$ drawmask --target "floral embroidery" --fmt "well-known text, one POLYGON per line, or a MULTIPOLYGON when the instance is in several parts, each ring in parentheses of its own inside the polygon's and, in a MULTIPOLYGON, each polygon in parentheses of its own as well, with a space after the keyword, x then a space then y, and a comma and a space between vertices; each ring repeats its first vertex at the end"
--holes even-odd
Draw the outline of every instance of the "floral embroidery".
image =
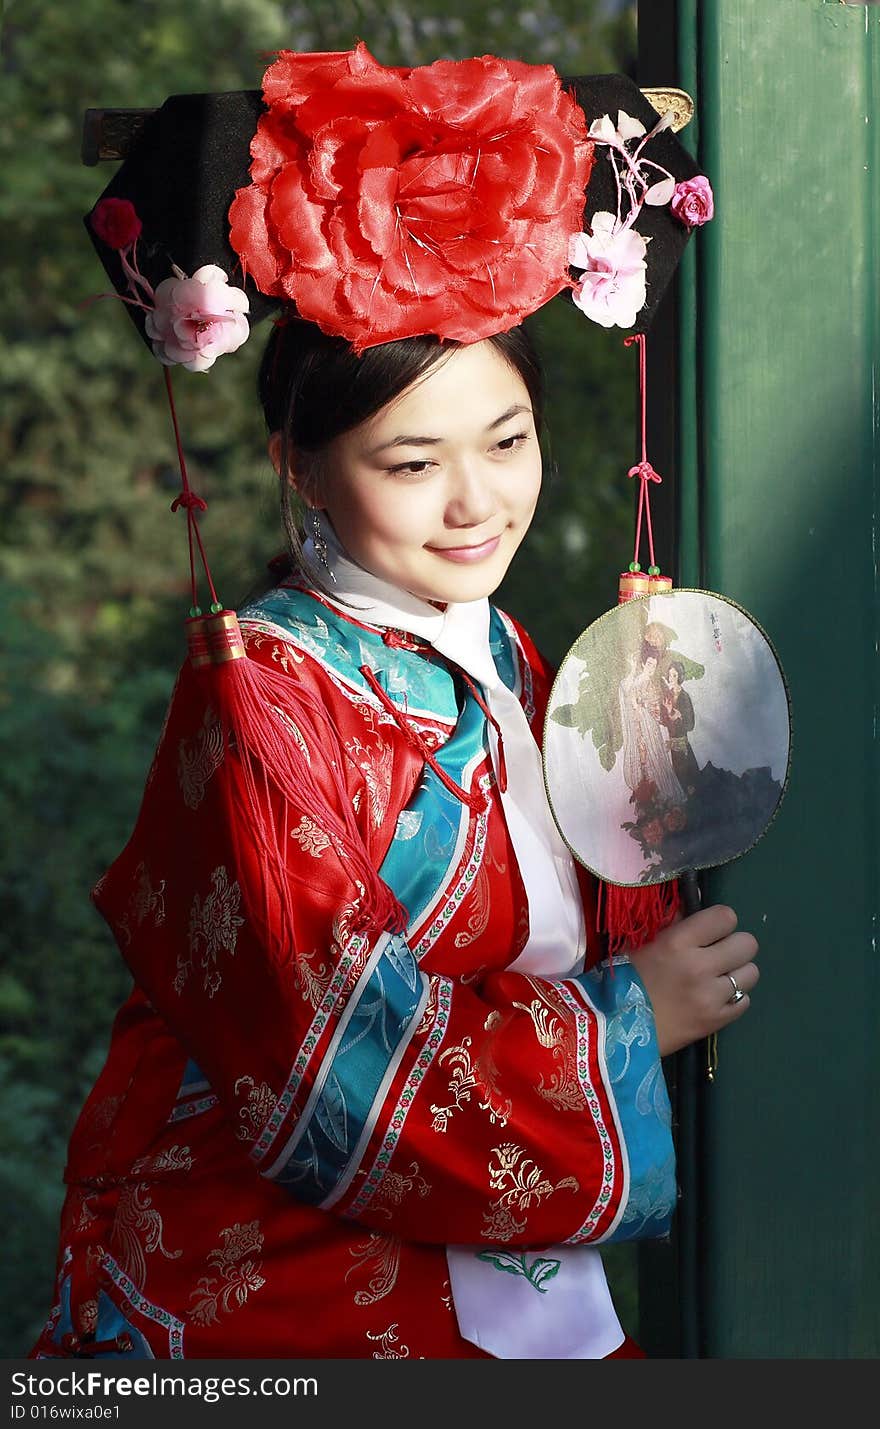
POLYGON ((498 1158, 497 1166, 489 1165, 489 1183, 492 1190, 501 1192, 490 1213, 483 1215, 488 1227, 482 1232, 483 1238, 504 1241, 512 1238, 512 1234, 525 1228, 525 1221, 520 1225, 513 1221, 513 1209, 522 1212, 561 1188, 579 1190, 579 1184, 574 1177, 565 1177, 555 1186, 544 1178, 536 1162, 525 1154, 524 1150, 513 1143, 505 1143, 492 1149, 492 1154, 498 1158), (509 1212, 509 1221, 498 1212, 509 1212), (507 1234, 499 1234, 499 1226, 506 1230, 507 1234))
POLYGON ((359 1306, 370 1305, 387 1295, 395 1286, 399 1272, 401 1244, 400 1237, 386 1235, 380 1232, 370 1234, 368 1240, 351 1249, 350 1253, 357 1261, 346 1271, 345 1280, 366 1265, 372 1271, 366 1289, 356 1291, 353 1302, 359 1306))
POLYGON ((410 1166, 408 1175, 397 1172, 387 1172, 378 1195, 378 1199, 390 1201, 394 1205, 400 1205, 407 1194, 417 1185, 417 1193, 422 1199, 430 1193, 432 1188, 419 1173, 418 1163, 413 1161, 410 1166))
POLYGON ((203 800, 207 783, 222 763, 224 756, 224 741, 220 721, 209 705, 205 711, 201 728, 192 739, 181 739, 178 749, 178 781, 186 807, 195 810, 203 800))
POLYGON ((201 953, 201 966, 205 971, 203 987, 212 998, 221 984, 222 977, 217 967, 218 956, 222 951, 234 956, 239 929, 244 921, 238 914, 241 892, 237 882, 230 884, 225 867, 219 867, 212 875, 214 890, 206 896, 203 904, 197 894, 191 907, 189 937, 189 958, 184 957, 182 950, 178 957, 178 971, 174 981, 175 990, 180 994, 192 967, 195 956, 201 953))
POLYGON ((297 827, 291 830, 291 837, 297 841, 304 851, 314 858, 319 858, 331 845, 331 839, 317 824, 309 815, 303 815, 297 827))
POLYGON ((221 1231, 223 1245, 214 1249, 208 1256, 208 1261, 220 1274, 206 1274, 200 1278, 197 1289, 191 1292, 190 1299, 200 1297, 189 1313, 189 1318, 199 1325, 206 1326, 218 1322, 220 1313, 230 1313, 245 1304, 249 1297, 265 1284, 265 1279, 261 1276, 262 1262, 253 1258, 262 1248, 264 1237, 259 1228, 259 1220, 244 1224, 237 1222, 221 1231))
POLYGON ((269 1084, 264 1082, 258 1086, 252 1077, 244 1076, 237 1079, 234 1085, 234 1092, 238 1097, 240 1087, 250 1087, 247 1104, 239 1109, 239 1116, 246 1124, 238 1127, 236 1134, 238 1140, 247 1141, 255 1139, 260 1133, 275 1106, 276 1098, 269 1084))
POLYGON ((490 1211, 484 1214, 485 1229, 480 1233, 482 1237, 493 1242, 503 1243, 512 1239, 523 1232, 526 1226, 526 1220, 517 1221, 508 1207, 497 1204, 490 1211))

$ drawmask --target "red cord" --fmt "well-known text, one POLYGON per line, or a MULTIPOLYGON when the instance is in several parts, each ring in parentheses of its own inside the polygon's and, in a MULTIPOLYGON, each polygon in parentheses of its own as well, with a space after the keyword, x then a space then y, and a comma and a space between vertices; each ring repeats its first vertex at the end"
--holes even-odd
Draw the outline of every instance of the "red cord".
POLYGON ((193 542, 197 543, 204 571, 214 606, 219 609, 220 605, 208 563, 195 512, 207 510, 207 503, 190 488, 172 389, 170 368, 165 365, 164 370, 166 388, 175 438, 182 484, 182 491, 170 506, 173 513, 180 507, 184 507, 187 515, 192 604, 195 610, 198 606, 198 597, 193 542))

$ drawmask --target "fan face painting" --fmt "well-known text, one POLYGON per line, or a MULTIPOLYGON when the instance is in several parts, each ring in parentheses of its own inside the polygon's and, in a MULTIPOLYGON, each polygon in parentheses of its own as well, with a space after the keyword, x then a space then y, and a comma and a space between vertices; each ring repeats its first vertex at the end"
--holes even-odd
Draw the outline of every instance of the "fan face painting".
POLYGON ((327 475, 314 504, 327 513, 339 540, 351 558, 372 573, 426 600, 440 603, 472 601, 488 596, 499 586, 532 520, 541 485, 541 455, 529 395, 522 378, 489 341, 456 349, 374 417, 335 439, 328 449, 327 475))

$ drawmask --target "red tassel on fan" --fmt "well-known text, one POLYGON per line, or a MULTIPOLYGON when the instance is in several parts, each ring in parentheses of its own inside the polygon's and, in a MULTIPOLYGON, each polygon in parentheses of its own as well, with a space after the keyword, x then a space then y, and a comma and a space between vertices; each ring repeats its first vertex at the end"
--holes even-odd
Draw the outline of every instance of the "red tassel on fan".
POLYGON ((629 887, 610 884, 603 881, 599 885, 597 918, 598 928, 606 934, 608 954, 612 954, 626 950, 636 950, 647 943, 672 922, 682 906, 678 883, 674 881, 644 886, 629 887))
POLYGON ((277 926, 288 952, 293 948, 293 876, 283 854, 291 812, 307 813, 329 837, 360 893, 349 929, 401 932, 409 921, 406 911, 373 866, 347 799, 331 803, 320 790, 298 727, 305 720, 318 732, 322 758, 342 769, 346 758, 339 734, 320 700, 301 683, 248 658, 236 614, 230 609, 186 621, 191 663, 210 686, 209 702, 220 720, 226 746, 236 754, 243 778, 234 787, 242 805, 232 811, 231 827, 249 856, 256 857, 267 907, 267 924, 277 926), (276 901, 277 919, 270 917, 269 903, 276 901), (273 809, 279 810, 279 823, 273 817, 273 809))

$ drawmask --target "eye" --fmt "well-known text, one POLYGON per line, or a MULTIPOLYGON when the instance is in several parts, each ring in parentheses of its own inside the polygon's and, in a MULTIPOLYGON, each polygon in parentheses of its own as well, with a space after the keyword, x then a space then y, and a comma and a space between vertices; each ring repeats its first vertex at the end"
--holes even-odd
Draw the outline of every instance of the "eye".
POLYGON ((496 444, 496 449, 506 452, 511 452, 517 450, 524 442, 528 440, 529 434, 526 432, 521 432, 503 439, 496 444))
POLYGON ((426 460, 422 460, 398 465, 387 469, 390 475, 418 476, 424 474, 433 463, 426 460))

